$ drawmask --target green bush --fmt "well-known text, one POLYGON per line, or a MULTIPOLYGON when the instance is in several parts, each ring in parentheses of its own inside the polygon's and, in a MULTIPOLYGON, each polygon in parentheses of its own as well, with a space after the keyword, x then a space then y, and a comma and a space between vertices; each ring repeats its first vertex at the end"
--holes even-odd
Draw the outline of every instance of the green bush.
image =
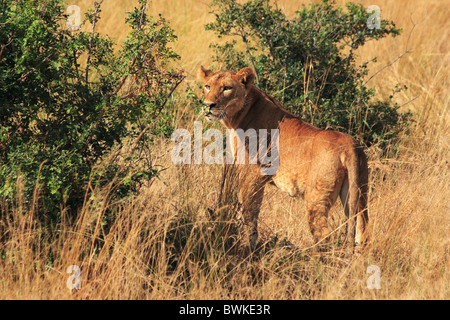
POLYGON ((150 178, 157 172, 150 161, 139 161, 141 145, 156 133, 170 134, 171 128, 160 114, 171 94, 183 78, 182 73, 168 70, 167 63, 179 57, 167 46, 176 38, 172 30, 162 17, 155 19, 145 13, 146 1, 139 0, 140 7, 129 13, 126 21, 132 30, 116 54, 113 40, 96 32, 95 25, 100 18, 101 8, 100 3, 94 2, 94 8, 87 13, 83 25, 88 21, 91 27, 88 32, 68 30, 66 26, 67 17, 61 0, 21 0, 12 2, 0 1, 0 194, 3 203, 12 203, 23 183, 23 199, 30 204, 34 190, 39 186, 39 209, 42 214, 50 217, 52 221, 58 221, 62 206, 75 214, 83 202, 87 183, 97 187, 116 180, 113 196, 123 197, 137 188, 140 182, 150 178), (106 165, 98 166, 102 159, 113 150, 120 150, 126 141, 133 147, 117 153, 106 165))
POLYGON ((289 18, 279 9, 272 7, 269 0, 251 0, 242 4, 234 0, 213 0, 212 5, 216 20, 206 26, 206 30, 212 30, 220 37, 228 36, 232 38, 223 45, 214 45, 216 52, 215 60, 228 69, 235 70, 251 65, 256 71, 257 75, 256 83, 259 88, 272 95, 291 111, 307 121, 321 128, 341 130, 357 137, 368 146, 375 144, 384 149, 389 145, 393 145, 399 132, 404 129, 408 114, 404 115, 398 112, 399 106, 393 101, 392 96, 383 101, 374 99, 374 90, 365 87, 368 62, 361 65, 355 64, 356 50, 370 40, 376 40, 389 35, 396 36, 402 31, 394 26, 393 22, 382 20, 379 29, 368 29, 367 22, 371 14, 360 4, 347 3, 345 9, 328 0, 302 7, 293 18, 289 18))

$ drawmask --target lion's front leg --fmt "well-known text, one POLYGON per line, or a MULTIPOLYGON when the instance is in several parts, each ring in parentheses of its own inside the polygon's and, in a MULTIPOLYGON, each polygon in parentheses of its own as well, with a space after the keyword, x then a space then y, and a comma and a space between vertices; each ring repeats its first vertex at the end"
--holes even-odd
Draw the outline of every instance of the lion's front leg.
POLYGON ((240 176, 239 202, 240 206, 239 215, 240 215, 239 219, 241 223, 242 238, 244 242, 243 244, 252 251, 256 248, 258 237, 258 221, 260 209, 262 203, 264 192, 264 188, 267 181, 267 177, 262 177, 258 175, 251 175, 247 172, 245 176, 240 176))
POLYGON ((250 250, 255 250, 258 238, 258 230, 257 232, 259 214, 264 192, 264 186, 262 186, 260 190, 249 190, 241 189, 239 195, 239 205, 240 203, 239 215, 242 237, 245 246, 249 246, 250 250))

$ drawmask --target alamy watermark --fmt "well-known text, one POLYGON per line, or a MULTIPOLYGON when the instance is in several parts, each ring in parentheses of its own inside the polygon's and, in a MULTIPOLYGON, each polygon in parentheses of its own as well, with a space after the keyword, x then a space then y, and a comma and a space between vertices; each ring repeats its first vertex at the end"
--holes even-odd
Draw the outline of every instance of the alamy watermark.
POLYGON ((380 29, 381 27, 381 11, 379 7, 375 5, 372 5, 368 7, 366 11, 368 13, 372 13, 367 20, 366 24, 369 29, 380 29))
POLYGON ((66 284, 68 289, 72 290, 73 289, 77 289, 77 290, 81 289, 81 272, 80 268, 76 265, 72 265, 67 268, 66 273, 71 274, 71 275, 67 280, 66 284))
POLYGON ((279 164, 279 155, 278 151, 279 135, 279 129, 271 129, 270 132, 266 129, 259 129, 258 132, 254 129, 249 129, 245 131, 241 129, 234 130, 230 129, 226 129, 225 157, 224 154, 224 141, 222 132, 217 129, 208 129, 203 134, 202 121, 194 121, 194 149, 192 155, 192 144, 191 133, 186 129, 178 129, 173 132, 171 138, 176 144, 173 149, 171 154, 172 162, 177 165, 184 164, 191 164, 193 157, 193 164, 199 164, 203 163, 210 164, 261 164, 261 175, 275 175, 278 170, 279 164), (206 146, 203 151, 203 142, 212 142, 206 146), (247 160, 246 141, 248 141, 248 158, 247 160), (236 150, 233 149, 236 144, 236 150))
POLYGON ((367 278, 366 284, 368 289, 377 289, 377 290, 381 289, 381 272, 380 268, 376 265, 371 265, 366 269, 366 273, 371 275, 367 278))
POLYGON ((71 15, 67 18, 67 23, 66 21, 67 27, 71 30, 79 30, 81 27, 81 10, 79 6, 75 5, 71 5, 67 8, 66 13, 71 15))

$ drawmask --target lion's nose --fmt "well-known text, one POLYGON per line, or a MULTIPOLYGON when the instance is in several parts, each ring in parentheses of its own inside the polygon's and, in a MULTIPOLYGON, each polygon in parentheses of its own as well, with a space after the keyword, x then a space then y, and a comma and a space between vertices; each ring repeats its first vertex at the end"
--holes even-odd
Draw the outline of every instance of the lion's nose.
POLYGON ((216 108, 216 103, 206 102, 204 102, 204 106, 205 106, 210 109, 214 108, 215 106, 216 108))

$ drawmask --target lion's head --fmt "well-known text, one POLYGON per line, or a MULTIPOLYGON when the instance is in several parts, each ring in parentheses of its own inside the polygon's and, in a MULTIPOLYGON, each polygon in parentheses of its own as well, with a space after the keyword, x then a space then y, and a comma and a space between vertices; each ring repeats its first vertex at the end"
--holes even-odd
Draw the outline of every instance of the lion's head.
POLYGON ((207 119, 210 121, 217 121, 222 119, 227 120, 233 119, 234 115, 242 109, 246 96, 253 83, 255 75, 254 71, 250 68, 244 68, 238 72, 223 71, 215 72, 206 69, 202 67, 200 68, 199 77, 203 80, 204 86, 204 92, 205 98, 203 102, 207 119))

